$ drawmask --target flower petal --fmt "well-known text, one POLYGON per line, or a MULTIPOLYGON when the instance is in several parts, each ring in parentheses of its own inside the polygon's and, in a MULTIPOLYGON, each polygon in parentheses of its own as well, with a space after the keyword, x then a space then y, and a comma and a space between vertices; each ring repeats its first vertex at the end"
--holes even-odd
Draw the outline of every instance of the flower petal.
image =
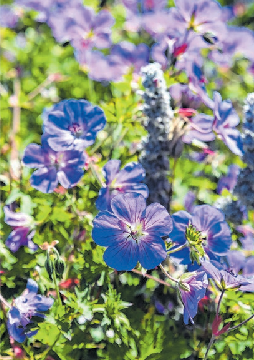
POLYGON ((53 192, 55 188, 56 188, 58 183, 57 174, 55 167, 48 168, 44 167, 35 171, 32 175, 30 179, 31 186, 44 193, 49 193, 53 192))
POLYGON ((172 230, 173 226, 173 222, 165 207, 157 203, 153 203, 146 208, 145 214, 145 231, 149 233, 149 235, 160 236, 165 236, 169 234, 172 230))
POLYGON ((134 241, 130 240, 125 240, 107 248, 104 254, 104 260, 108 266, 109 266, 119 271, 129 271, 133 269, 136 265, 138 260, 138 253, 139 253, 137 244, 134 241))
POLYGON ((141 220, 144 209, 145 210, 146 206, 146 202, 143 196, 135 193, 130 193, 128 194, 121 194, 117 195, 112 199, 111 204, 112 210, 115 215, 116 216, 124 222, 130 224, 135 224, 137 221, 141 220))
POLYGON ((27 166, 31 168, 40 168, 44 166, 44 156, 41 145, 36 144, 32 144, 34 143, 30 144, 26 147, 25 152, 23 158, 23 163, 27 166))
POLYGON ((148 270, 153 269, 157 266, 165 259, 167 255, 164 241, 159 237, 149 236, 145 236, 145 238, 140 240, 138 244, 139 252, 139 254, 138 259, 143 267, 148 270))

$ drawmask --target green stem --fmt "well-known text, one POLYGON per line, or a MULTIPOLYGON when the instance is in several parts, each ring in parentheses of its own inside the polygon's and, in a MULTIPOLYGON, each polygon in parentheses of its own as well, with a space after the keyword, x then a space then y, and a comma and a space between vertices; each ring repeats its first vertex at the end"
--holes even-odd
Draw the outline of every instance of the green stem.
POLYGON ((174 253, 183 249, 189 245, 186 243, 172 250, 168 250, 167 253, 169 254, 174 253))
POLYGON ((168 274, 168 273, 162 265, 161 264, 159 265, 164 274, 172 281, 178 284, 179 282, 180 281, 176 279, 172 277, 170 277, 172 276, 168 274))
POLYGON ((103 181, 102 180, 100 176, 97 172, 92 161, 89 164, 90 168, 92 172, 92 173, 101 187, 104 187, 105 186, 103 181))
POLYGON ((132 273, 133 272, 137 274, 141 275, 149 279, 151 279, 155 281, 168 287, 171 287, 171 285, 164 281, 158 278, 148 274, 144 273, 141 272, 141 271, 134 269, 132 269, 132 273))
POLYGON ((239 324, 235 326, 228 329, 227 332, 232 331, 240 327, 244 324, 246 323, 253 318, 254 318, 254 314, 252 315, 248 318, 239 324))
POLYGON ((211 336, 213 337, 211 338, 206 351, 205 356, 203 360, 207 360, 208 354, 209 351, 213 344, 215 340, 215 337, 211 336))
POLYGON ((58 302, 61 307, 62 305, 62 303, 59 291, 59 288, 57 282, 56 276, 55 269, 53 269, 53 275, 52 273, 54 285, 57 295, 58 302))
POLYGON ((11 308, 11 306, 4 298, 0 293, 0 299, 5 306, 9 308, 11 308))

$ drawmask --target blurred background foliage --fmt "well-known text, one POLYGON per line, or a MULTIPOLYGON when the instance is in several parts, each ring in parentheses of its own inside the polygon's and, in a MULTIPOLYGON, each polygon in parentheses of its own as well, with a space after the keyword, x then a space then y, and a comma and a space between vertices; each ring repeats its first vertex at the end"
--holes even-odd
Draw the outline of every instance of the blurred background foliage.
MULTIPOLYGON (((61 100, 71 98, 86 99, 102 107, 106 114, 107 126, 98 135, 96 142, 87 149, 88 156, 94 156, 94 165, 99 172, 108 159, 121 159, 122 165, 138 159, 138 145, 146 132, 142 126, 141 98, 131 86, 132 76, 128 74, 121 83, 99 83, 91 80, 77 62, 70 44, 59 45, 54 39, 48 26, 35 20, 36 12, 27 11, 14 29, 0 28, 1 46, 1 161, 1 206, 14 202, 21 211, 33 216, 37 223, 34 241, 38 245, 55 240, 59 241, 57 249, 67 265, 62 280, 79 279, 73 286, 60 288, 65 307, 52 309, 45 322, 41 323, 39 333, 25 344, 26 359, 43 359, 47 356, 64 360, 94 359, 117 360, 157 360, 202 359, 211 336, 211 324, 215 314, 214 301, 218 301, 218 290, 198 313, 194 326, 184 326, 182 317, 183 307, 174 288, 160 284, 139 274, 128 272, 117 272, 107 267, 103 260, 103 249, 95 244, 91 238, 92 221, 97 212, 95 204, 100 185, 89 168, 77 186, 69 190, 45 195, 30 187, 30 170, 22 166, 21 159, 25 148, 30 142, 40 143, 43 110, 61 100)), ((227 172, 227 166, 233 163, 243 166, 241 160, 230 152, 223 143, 217 141, 212 145, 218 154, 201 163, 192 160, 191 154, 199 149, 192 145, 185 145, 184 152, 176 167, 171 213, 184 209, 184 197, 190 189, 197 194, 197 204, 213 204, 218 197, 217 186, 218 179, 227 172)), ((4 245, 11 228, 3 222, 4 216, 1 211, 1 291, 9 302, 24 290, 28 277, 37 280, 41 294, 54 294, 54 286, 48 277, 44 264, 47 255, 41 248, 35 253, 24 247, 14 254, 4 245)), ((217 68, 207 60, 205 68, 209 79, 207 86, 210 97, 213 90, 219 90, 223 98, 230 98, 241 117, 243 102, 248 92, 253 91, 253 77, 247 71, 247 61, 241 59, 236 61, 232 69, 228 70, 217 68)), ((216 360, 236 359, 250 360, 254 358, 254 333, 252 320, 238 330, 221 336, 216 342, 209 358, 216 360)), ((98 9, 101 4, 111 11, 116 20, 113 30, 113 41, 117 42, 123 38, 137 44, 143 41, 152 46, 152 39, 146 34, 128 33, 122 29, 125 18, 124 7, 113 1, 86 0, 85 4, 98 9)), ((225 319, 232 318, 238 324, 254 312, 253 294, 229 292, 224 297, 221 309, 225 319)), ((233 21, 235 25, 248 27, 254 31, 254 3, 239 3, 245 10, 233 21)), ((5 324, 6 312, 1 308, 1 359, 14 358, 5 324)), ((171 76, 166 71, 165 78, 168 86, 180 80, 171 76)), ((159 278, 157 269, 147 272, 159 278)), ((219 1, 223 5, 232 5, 233 1, 219 1)), ((238 239, 239 235, 234 229, 233 238, 238 239)), ((12 2, 2 0, 2 5, 12 2)), ((253 225, 253 213, 250 217, 253 225)))

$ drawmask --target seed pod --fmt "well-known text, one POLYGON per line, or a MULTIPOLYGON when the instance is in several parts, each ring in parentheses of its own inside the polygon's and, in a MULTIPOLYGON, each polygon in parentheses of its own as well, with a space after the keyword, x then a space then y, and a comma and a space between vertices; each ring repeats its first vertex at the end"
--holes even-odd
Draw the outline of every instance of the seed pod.
POLYGON ((63 272, 64 274, 65 266, 64 261, 61 259, 59 258, 55 260, 55 266, 56 274, 58 278, 62 278, 63 272))
POLYGON ((49 257, 48 255, 47 258, 45 262, 45 267, 48 273, 50 280, 53 280, 53 277, 52 277, 54 269, 54 266, 52 261, 49 257))

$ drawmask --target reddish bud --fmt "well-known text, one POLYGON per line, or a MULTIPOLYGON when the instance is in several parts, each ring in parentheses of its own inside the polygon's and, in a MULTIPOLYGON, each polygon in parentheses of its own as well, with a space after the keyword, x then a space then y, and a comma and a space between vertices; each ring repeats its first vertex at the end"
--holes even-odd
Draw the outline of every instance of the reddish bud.
POLYGON ((189 108, 180 108, 178 111, 179 115, 183 116, 184 117, 191 117, 196 114, 196 110, 189 108))
POLYGON ((173 55, 175 57, 177 57, 185 52, 188 46, 186 43, 178 47, 174 50, 173 55))
POLYGON ((64 188, 62 187, 64 186, 59 185, 58 188, 53 189, 55 190, 53 191, 62 195, 66 193, 68 191, 64 188))
POLYGON ((25 357, 25 353, 22 349, 22 348, 16 345, 15 346, 14 344, 13 349, 15 356, 15 358, 20 359, 24 359, 25 357))
POLYGON ((64 281, 60 282, 59 287, 65 289, 69 289, 75 287, 77 285, 79 285, 79 280, 76 278, 72 278, 68 279, 64 281))
POLYGON ((221 316, 217 315, 216 316, 212 324, 212 334, 215 336, 219 336, 224 333, 229 329, 230 325, 230 323, 229 323, 226 325, 220 330, 219 331, 219 326, 221 325, 223 321, 221 316))

